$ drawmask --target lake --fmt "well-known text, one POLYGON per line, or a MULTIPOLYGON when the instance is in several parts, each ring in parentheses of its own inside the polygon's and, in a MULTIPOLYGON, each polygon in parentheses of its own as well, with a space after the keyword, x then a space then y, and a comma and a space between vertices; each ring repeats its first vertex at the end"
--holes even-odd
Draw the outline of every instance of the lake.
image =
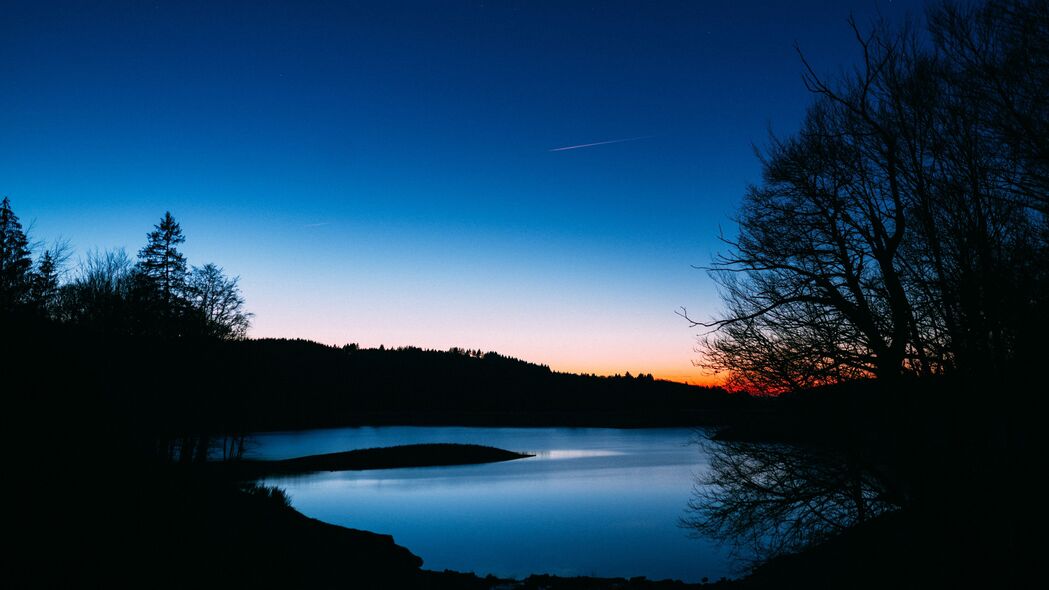
POLYGON ((295 508, 311 517, 339 525, 393 535, 396 542, 421 557, 427 570, 446 569, 519 578, 535 573, 576 576, 672 578, 696 582, 707 576, 712 580, 734 573, 726 550, 705 539, 691 538, 678 524, 694 487, 694 476, 707 468, 706 458, 696 442, 699 433, 689 429, 407 427, 361 427, 258 434, 249 456, 274 460, 354 449, 417 443, 474 443, 537 455, 532 458, 492 464, 325 473, 268 479, 263 483, 285 488, 295 508))

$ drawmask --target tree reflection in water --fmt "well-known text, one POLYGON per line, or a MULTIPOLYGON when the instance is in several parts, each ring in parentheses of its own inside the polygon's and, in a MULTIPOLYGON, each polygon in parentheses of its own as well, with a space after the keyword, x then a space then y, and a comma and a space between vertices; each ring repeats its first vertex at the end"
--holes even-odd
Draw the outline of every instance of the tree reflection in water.
POLYGON ((816 447, 773 443, 701 440, 710 461, 709 469, 697 478, 682 525, 697 535, 712 538, 731 546, 737 559, 754 564, 784 554, 794 553, 831 537, 850 527, 896 508, 884 486, 868 469, 864 469, 846 453, 816 447))

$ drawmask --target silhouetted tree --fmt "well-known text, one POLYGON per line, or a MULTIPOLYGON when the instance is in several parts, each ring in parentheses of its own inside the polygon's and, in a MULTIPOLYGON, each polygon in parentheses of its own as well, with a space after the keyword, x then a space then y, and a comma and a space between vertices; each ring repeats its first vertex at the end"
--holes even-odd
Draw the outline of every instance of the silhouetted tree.
POLYGON ((147 245, 140 250, 138 255, 139 259, 136 266, 137 276, 141 282, 141 296, 148 299, 154 297, 166 332, 170 333, 174 324, 185 310, 186 296, 187 261, 177 247, 185 241, 180 225, 175 221, 170 212, 166 212, 153 231, 149 233, 147 245))
POLYGON ((129 331, 132 311, 129 299, 133 280, 133 263, 123 249, 89 252, 71 281, 60 288, 58 319, 108 333, 125 333, 129 331))
POLYGON ((704 362, 711 370, 728 372, 737 387, 773 393, 869 377, 891 380, 905 374, 921 376, 959 371, 987 376, 1002 375, 1016 366, 1018 350, 1038 332, 1029 326, 1044 324, 1049 300, 1048 232, 1044 212, 1044 133, 1049 85, 1044 83, 1049 46, 1041 32, 1049 30, 1044 3, 1014 1, 964 11, 945 4, 931 13, 936 44, 931 48, 909 29, 894 33, 881 26, 864 37, 853 24, 864 60, 855 71, 834 82, 824 81, 809 68, 804 82, 815 96, 798 135, 772 141, 763 158, 763 183, 748 190, 738 220, 739 233, 710 267, 726 304, 723 316, 693 325, 715 328, 703 341, 704 362))
POLYGON ((943 3, 930 13, 930 30, 940 54, 950 66, 960 98, 977 106, 969 115, 986 139, 994 143, 1000 150, 984 154, 999 166, 1005 194, 1045 214, 1049 214, 1049 94, 1046 90, 1049 85, 1049 5, 1043 0, 992 0, 982 4, 943 3))
POLYGON ((902 185, 896 135, 879 120, 884 97, 873 96, 877 81, 896 55, 894 47, 870 57, 866 66, 839 94, 822 95, 808 111, 800 134, 785 140, 774 140, 764 160, 764 184, 749 188, 738 222, 740 235, 716 261, 711 272, 722 287, 728 315, 707 325, 723 328, 708 342, 707 359, 716 370, 730 370, 743 384, 763 390, 797 389, 821 383, 867 376, 894 377, 903 370, 911 334, 911 309, 901 275, 900 254, 908 220, 902 185))
POLYGON ((930 159, 939 174, 931 174, 929 205, 922 209, 922 239, 917 249, 936 271, 932 296, 940 305, 943 330, 953 365, 969 374, 979 369, 993 377, 1024 369, 1041 346, 1049 320, 1049 230, 1049 66, 1049 5, 1040 0, 993 0, 981 5, 942 4, 930 13, 930 27, 941 67, 941 91, 930 159))
POLYGON ((192 307, 202 315, 207 336, 224 339, 235 339, 245 337, 252 315, 244 310, 244 301, 238 286, 238 277, 227 278, 221 268, 210 263, 202 267, 194 267, 188 279, 187 290, 192 307))
POLYGON ((8 311, 25 303, 31 289, 33 274, 28 239, 18 218, 13 211, 8 197, 4 197, 0 203, 0 311, 8 311))
POLYGON ((40 259, 37 270, 32 282, 32 292, 31 297, 35 304, 47 314, 57 305, 59 286, 57 262, 51 251, 47 250, 40 259))
POLYGON ((68 241, 57 241, 47 248, 39 258, 36 269, 32 277, 30 299, 33 305, 42 316, 53 319, 60 319, 61 289, 61 279, 71 254, 71 249, 68 241))

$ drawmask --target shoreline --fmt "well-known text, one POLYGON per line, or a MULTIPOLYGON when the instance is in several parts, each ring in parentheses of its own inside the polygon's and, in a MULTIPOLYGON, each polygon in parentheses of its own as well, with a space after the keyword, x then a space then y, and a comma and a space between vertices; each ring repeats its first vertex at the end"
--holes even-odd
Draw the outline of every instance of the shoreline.
MULTIPOLYGON (((280 460, 241 460, 226 466, 235 470, 235 479, 257 481, 270 476, 294 476, 320 472, 467 465, 509 461, 536 456, 482 445, 453 443, 424 443, 371 448, 304 456, 280 460)), ((419 558, 420 565, 410 568, 412 572, 390 571, 391 578, 404 580, 406 574, 418 585, 413 587, 476 590, 497 588, 520 590, 585 590, 602 588, 673 589, 727 588, 736 586, 738 581, 724 578, 716 581, 689 582, 678 579, 650 579, 645 576, 619 577, 581 576, 562 576, 546 573, 532 573, 519 578, 509 578, 452 570, 429 570, 419 558)), ((410 548, 397 544, 391 535, 361 530, 360 533, 370 534, 413 555, 410 548)), ((318 524, 358 531, 349 527, 317 520, 318 524)), ((388 550, 376 545, 373 549, 381 554, 388 550)), ((290 503, 287 509, 301 515, 290 503)))

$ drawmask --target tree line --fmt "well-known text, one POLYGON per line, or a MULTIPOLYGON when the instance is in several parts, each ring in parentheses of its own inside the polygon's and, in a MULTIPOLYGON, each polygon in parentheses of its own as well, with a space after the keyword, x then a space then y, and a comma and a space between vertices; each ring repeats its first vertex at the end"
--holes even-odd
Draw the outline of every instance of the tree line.
POLYGON ((805 84, 814 96, 797 134, 772 138, 761 156, 763 180, 747 190, 737 217, 738 232, 708 269, 720 288, 725 310, 712 320, 691 322, 713 330, 701 339, 702 362, 711 370, 729 372, 731 387, 773 393, 870 378, 892 381, 902 378, 947 375, 993 381, 1036 363, 1049 322, 1049 6, 1042 0, 992 0, 980 5, 941 4, 928 11, 926 28, 875 26, 868 34, 851 22, 862 57, 857 67, 831 80, 820 76, 802 57, 805 84))
POLYGON ((9 316, 32 316, 104 334, 172 338, 191 337, 198 338, 239 339, 245 336, 253 315, 244 309, 245 302, 238 285, 239 277, 228 277, 218 265, 189 266, 178 246, 186 241, 180 225, 168 211, 147 235, 146 243, 133 261, 123 249, 90 252, 74 270, 63 268, 70 257, 68 244, 62 243, 46 248, 33 260, 30 241, 7 196, 0 203, 0 313, 9 316))
POLYGON ((211 346, 206 353, 207 362, 223 367, 222 373, 203 380, 204 386, 222 393, 207 401, 207 414, 216 417, 228 414, 235 417, 241 430, 281 430, 369 424, 414 424, 647 426, 687 425, 712 422, 725 413, 745 406, 750 398, 730 394, 719 388, 703 388, 641 376, 601 377, 554 372, 547 367, 491 352, 471 356, 458 350, 427 350, 416 347, 362 348, 353 345, 329 346, 305 340, 249 339, 211 346))

